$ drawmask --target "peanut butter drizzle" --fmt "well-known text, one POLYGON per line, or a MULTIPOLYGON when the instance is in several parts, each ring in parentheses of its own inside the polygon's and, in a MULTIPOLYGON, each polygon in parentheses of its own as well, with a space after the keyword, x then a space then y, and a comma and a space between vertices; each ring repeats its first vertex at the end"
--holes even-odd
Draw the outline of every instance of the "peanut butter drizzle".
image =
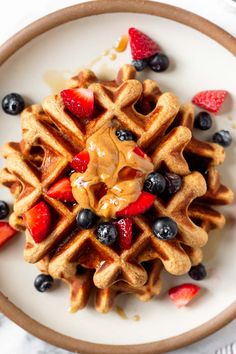
POLYGON ((115 134, 116 128, 116 122, 113 126, 109 123, 102 127, 89 138, 86 143, 86 149, 89 153, 90 159, 87 169, 85 173, 74 173, 71 177, 72 191, 75 199, 80 204, 82 208, 88 208, 92 210, 98 215, 107 218, 115 217, 117 211, 122 210, 137 199, 141 193, 145 177, 154 169, 153 165, 149 158, 142 158, 134 152, 134 148, 138 145, 133 141, 120 141, 115 134), (95 191, 99 184, 105 185, 107 190, 106 194, 97 200, 95 191))

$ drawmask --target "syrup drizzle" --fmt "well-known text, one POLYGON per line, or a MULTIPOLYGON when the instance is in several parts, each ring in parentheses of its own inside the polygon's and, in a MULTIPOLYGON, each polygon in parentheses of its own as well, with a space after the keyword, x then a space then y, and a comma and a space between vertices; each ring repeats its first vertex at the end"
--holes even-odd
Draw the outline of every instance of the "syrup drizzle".
MULTIPOLYGON (((103 57, 108 57, 111 61, 115 61, 120 53, 124 52, 127 49, 128 41, 129 40, 127 35, 124 35, 120 36, 115 45, 111 48, 104 51, 102 55, 100 55, 95 58, 86 66, 88 69, 92 69, 95 65, 101 62, 105 58, 103 57)), ((50 89, 53 94, 57 94, 59 92, 63 89, 64 89, 66 84, 68 73, 67 71, 49 70, 43 74, 43 80, 47 85, 50 89)))
POLYGON ((66 81, 65 72, 56 70, 47 70, 43 75, 43 80, 47 85, 50 89, 53 94, 56 94, 65 88, 66 81))

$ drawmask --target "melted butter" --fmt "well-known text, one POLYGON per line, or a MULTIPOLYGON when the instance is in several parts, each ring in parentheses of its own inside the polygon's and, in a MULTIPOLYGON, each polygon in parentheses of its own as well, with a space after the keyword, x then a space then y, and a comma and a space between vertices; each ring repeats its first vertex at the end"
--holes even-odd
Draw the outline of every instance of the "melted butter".
POLYGON ((116 312, 122 319, 127 320, 128 320, 128 317, 125 312, 120 306, 116 306, 115 310, 116 312))
POLYGON ((124 35, 120 37, 117 42, 115 46, 115 50, 118 52, 124 52, 126 49, 128 44, 128 40, 129 40, 127 35, 124 35))
POLYGON ((65 74, 66 73, 61 71, 55 70, 47 70, 43 75, 43 79, 44 81, 50 89, 53 94, 56 94, 65 88, 67 79, 66 80, 65 74))

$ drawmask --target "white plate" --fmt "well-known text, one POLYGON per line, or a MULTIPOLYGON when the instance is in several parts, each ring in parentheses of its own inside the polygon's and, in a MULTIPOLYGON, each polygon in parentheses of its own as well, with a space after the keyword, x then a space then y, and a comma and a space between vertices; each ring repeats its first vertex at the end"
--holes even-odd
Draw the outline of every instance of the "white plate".
MULTIPOLYGON (((230 130, 236 142, 236 61, 234 56, 220 45, 201 33, 191 28, 173 21, 150 15, 122 13, 118 14, 104 14, 80 19, 60 26, 49 31, 28 43, 0 67, 0 98, 10 92, 20 92, 31 102, 41 102, 44 97, 52 92, 43 79, 47 71, 55 70, 68 75, 85 66, 107 49, 113 46, 119 36, 126 33, 130 26, 135 26, 155 39, 169 56, 172 64, 169 71, 158 75, 148 70, 143 74, 157 80, 163 90, 171 90, 181 97, 182 102, 189 101, 196 92, 205 89, 227 89, 231 95, 221 114, 215 118, 213 128, 202 135, 204 139, 210 138, 214 131, 222 128, 230 130)), ((235 225, 230 225, 220 232, 211 232, 209 244, 204 249, 206 266, 209 274, 208 278, 200 283, 204 290, 188 307, 178 310, 169 300, 166 294, 168 287, 191 280, 188 276, 180 277, 165 276, 163 295, 148 303, 139 302, 131 296, 118 297, 116 304, 124 308, 129 320, 124 320, 114 311, 106 315, 99 314, 91 307, 72 315, 67 312, 69 304, 68 288, 62 284, 53 291, 43 294, 36 292, 33 285, 37 271, 35 267, 24 262, 22 256, 22 251, 24 244, 24 235, 19 235, 0 251, 0 287, 2 292, 17 306, 34 319, 54 330, 77 339, 106 344, 140 344, 165 339, 182 334, 206 322, 224 310, 236 300, 236 263, 235 252, 236 248, 235 225), (140 315, 141 321, 132 320, 135 315, 140 315)), ((8 116, 1 112, 0 121, 0 144, 20 139, 20 128, 19 117, 8 116)), ((112 78, 121 65, 131 61, 130 50, 118 55, 117 60, 112 61, 107 57, 93 67, 97 74, 112 78)), ((224 183, 236 190, 235 142, 227 151, 227 158, 222 170, 224 183)), ((12 198, 6 190, 1 189, 0 198, 11 203, 12 198)), ((235 205, 223 209, 226 213, 236 214, 235 205)))

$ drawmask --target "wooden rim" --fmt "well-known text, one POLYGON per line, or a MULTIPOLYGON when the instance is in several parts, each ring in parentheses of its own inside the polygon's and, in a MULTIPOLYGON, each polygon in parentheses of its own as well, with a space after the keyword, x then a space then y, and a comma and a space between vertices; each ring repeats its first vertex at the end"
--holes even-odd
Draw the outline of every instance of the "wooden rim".
MULTIPOLYGON (((0 47, 0 66, 18 50, 31 40, 43 33, 55 27, 74 20, 85 17, 99 14, 119 12, 127 12, 149 14, 170 19, 196 29, 216 41, 236 56, 236 39, 228 33, 219 27, 199 16, 185 10, 165 4, 143 0, 118 0, 114 1, 108 0, 100 0, 80 4, 63 9, 48 15, 34 22, 16 34, 0 47)), ((236 318, 236 301, 224 311, 206 323, 190 331, 168 339, 150 343, 137 345, 109 345, 97 344, 75 339, 56 332, 34 320, 27 315, 12 303, 0 291, 0 311, 21 327, 39 338, 47 342, 70 351, 88 354, 125 354, 155 354, 162 353, 185 346, 201 339, 215 332, 231 321, 236 318)))

